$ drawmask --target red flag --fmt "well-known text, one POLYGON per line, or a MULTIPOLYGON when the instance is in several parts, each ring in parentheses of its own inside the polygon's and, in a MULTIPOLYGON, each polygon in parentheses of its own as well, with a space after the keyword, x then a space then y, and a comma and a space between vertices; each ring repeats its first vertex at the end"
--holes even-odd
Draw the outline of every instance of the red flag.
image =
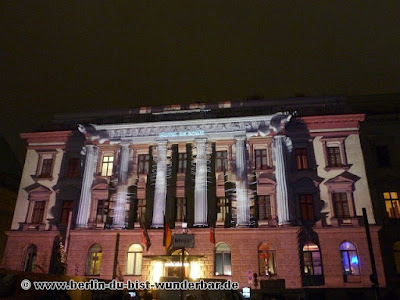
POLYGON ((167 222, 166 223, 165 214, 164 216, 164 229, 163 244, 164 250, 167 251, 167 250, 170 246, 172 242, 172 232, 167 222))
POLYGON ((215 230, 213 226, 211 226, 210 229, 210 237, 209 235, 210 241, 211 243, 215 244, 215 230))
POLYGON ((144 223, 145 222, 141 221, 141 234, 142 242, 145 246, 147 252, 151 246, 151 243, 150 238, 144 223))

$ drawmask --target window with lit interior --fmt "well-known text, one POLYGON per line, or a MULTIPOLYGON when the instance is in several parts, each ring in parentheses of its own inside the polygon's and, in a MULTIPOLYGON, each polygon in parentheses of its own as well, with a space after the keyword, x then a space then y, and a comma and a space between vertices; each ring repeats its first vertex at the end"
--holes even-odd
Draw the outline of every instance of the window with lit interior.
POLYGON ((141 246, 138 244, 133 244, 128 248, 126 267, 126 275, 141 275, 142 265, 142 254, 143 250, 141 246))
MULTIPOLYGON (((357 254, 357 250, 354 244, 348 241, 344 241, 340 246, 339 250, 340 250, 343 275, 347 276, 351 275, 358 276, 360 275, 359 262, 358 256, 357 254)), ((346 282, 346 278, 345 276, 345 280, 346 282)))
POLYGON ((394 259, 396 267, 397 274, 400 274, 400 241, 398 241, 394 243, 393 247, 394 259))
POLYGON ((220 243, 216 246, 215 261, 215 275, 226 275, 230 276, 232 275, 231 266, 231 251, 229 246, 225 243, 220 243))
POLYGON ((400 205, 398 194, 397 192, 384 192, 383 195, 385 203, 386 211, 388 217, 391 218, 400 218, 400 205))
POLYGON ((114 162, 114 156, 110 155, 104 155, 102 159, 101 174, 101 176, 110 176, 112 175, 112 171, 114 162))
POLYGON ((258 250, 259 266, 259 275, 264 276, 271 276, 276 274, 275 259, 276 252, 275 247, 265 242, 264 242, 259 246, 258 250))
POLYGON ((89 249, 87 258, 87 262, 86 275, 100 275, 100 269, 102 261, 102 249, 100 245, 98 244, 93 244, 89 249))
POLYGON ((322 266, 320 249, 319 248, 316 244, 312 243, 308 243, 303 246, 303 247, 302 251, 304 263, 303 274, 306 275, 322 275, 322 266))

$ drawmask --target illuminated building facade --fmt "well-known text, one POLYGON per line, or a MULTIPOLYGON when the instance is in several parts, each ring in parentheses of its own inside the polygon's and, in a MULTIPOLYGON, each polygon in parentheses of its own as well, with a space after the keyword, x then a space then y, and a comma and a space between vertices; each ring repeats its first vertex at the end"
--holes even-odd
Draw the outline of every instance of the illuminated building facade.
POLYGON ((105 279, 173 280, 181 276, 180 250, 172 247, 165 251, 163 247, 164 219, 172 229, 173 234, 187 232, 195 235, 194 247, 185 249, 184 277, 231 280, 239 282, 241 287, 250 286, 265 297, 285 295, 294 299, 308 295, 329 298, 331 290, 347 293, 362 293, 371 287, 370 275, 372 271, 364 227, 360 225, 362 208, 366 208, 380 285, 386 286, 378 235, 380 227, 376 226, 358 131, 365 115, 332 110, 341 97, 321 98, 289 99, 274 102, 257 100, 240 103, 199 104, 96 113, 77 115, 60 115, 54 120, 59 129, 21 134, 29 145, 11 230, 9 234, 2 266, 11 269, 29 271, 57 272, 60 264, 58 252, 60 235, 67 252, 67 274, 105 279), (152 245, 146 250, 141 227, 145 225, 152 245))

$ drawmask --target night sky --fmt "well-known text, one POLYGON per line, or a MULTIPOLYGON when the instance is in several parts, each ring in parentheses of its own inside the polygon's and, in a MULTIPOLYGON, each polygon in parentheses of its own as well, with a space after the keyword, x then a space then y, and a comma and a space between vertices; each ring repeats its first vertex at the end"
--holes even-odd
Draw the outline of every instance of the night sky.
POLYGON ((140 106, 156 106, 176 103, 205 102, 246 99, 250 97, 281 98, 301 94, 309 96, 344 94, 349 95, 400 93, 400 1, 327 1, 257 1, 253 0, 231 1, 153 1, 136 1, 2 1, 1 48, 1 75, 0 100, 4 109, 0 130, 22 162, 24 155, 23 142, 19 140, 18 133, 30 131, 49 121, 56 112, 76 112, 140 106))

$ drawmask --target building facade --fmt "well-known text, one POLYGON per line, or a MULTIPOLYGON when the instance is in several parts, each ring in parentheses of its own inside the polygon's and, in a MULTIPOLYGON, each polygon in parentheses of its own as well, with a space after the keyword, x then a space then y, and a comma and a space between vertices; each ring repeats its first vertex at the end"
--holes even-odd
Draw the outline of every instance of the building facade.
POLYGON ((210 105, 200 104, 154 108, 144 107, 136 110, 60 117, 57 122, 65 129, 20 134, 28 143, 26 159, 11 230, 7 233, 8 239, 2 264, 3 268, 37 272, 60 272, 60 241, 67 253, 66 274, 108 280, 175 280, 184 274, 185 278, 224 279, 238 282, 241 287, 249 286, 265 298, 281 296, 294 299, 305 297, 329 297, 335 293, 365 295, 370 292, 372 270, 365 230, 362 224, 362 209, 366 208, 380 286, 386 286, 378 234, 380 227, 376 225, 359 135, 360 124, 365 120, 364 114, 339 113, 326 110, 322 113, 306 113, 313 105, 318 108, 335 107, 338 98, 310 98, 300 106, 299 101, 287 100, 288 106, 301 108, 280 111, 281 105, 257 101, 237 104, 226 102, 210 105), (184 249, 186 259, 183 265, 179 260, 183 250, 172 247, 163 249, 164 227, 168 224, 174 234, 194 234, 194 247, 184 249), (146 227, 150 244, 144 237, 146 227))

